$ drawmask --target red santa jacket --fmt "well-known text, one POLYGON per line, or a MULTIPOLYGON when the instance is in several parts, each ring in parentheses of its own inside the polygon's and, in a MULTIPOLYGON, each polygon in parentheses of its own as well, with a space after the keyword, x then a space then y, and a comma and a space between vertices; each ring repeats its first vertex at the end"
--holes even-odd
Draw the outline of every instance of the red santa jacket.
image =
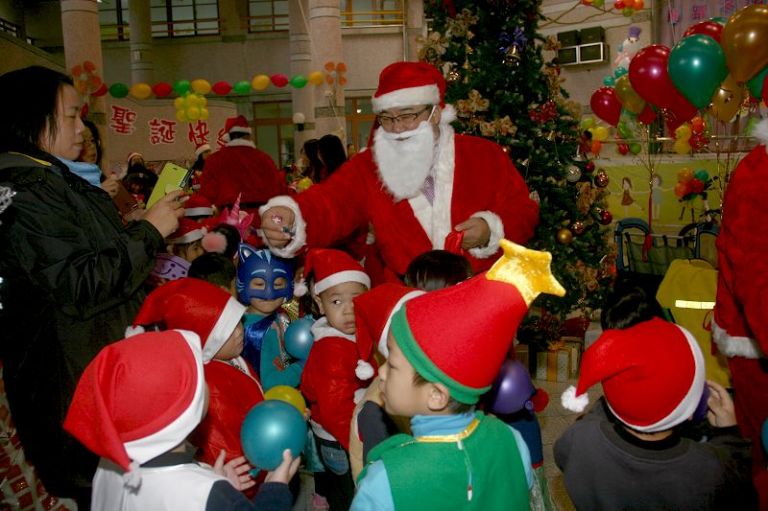
MULTIPOLYGON (((360 379, 356 371, 360 357, 355 340, 354 335, 346 335, 328 325, 326 318, 321 318, 312 327, 315 340, 303 371, 300 389, 306 398, 310 407, 313 429, 322 438, 327 432, 347 450, 349 446, 350 425, 355 405, 355 392, 367 387, 375 372, 363 375, 366 379, 360 379)), ((364 361, 376 368, 375 362, 372 358, 364 361)))
POLYGON ((479 272, 488 269, 499 255, 498 238, 502 237, 524 245, 530 238, 538 221, 538 205, 530 199, 526 184, 507 156, 497 144, 478 137, 455 135, 450 127, 442 126, 440 159, 445 160, 435 180, 436 197, 430 213, 425 215, 423 194, 416 198, 396 202, 382 183, 371 151, 365 151, 352 158, 327 180, 290 199, 276 198, 263 209, 276 205, 298 206, 301 214, 296 223, 297 233, 289 247, 274 251, 280 255, 291 256, 305 243, 310 247, 332 246, 361 226, 372 223, 376 241, 376 246, 388 270, 402 276, 413 258, 431 249, 444 247, 445 236, 456 225, 479 213, 490 212, 491 242, 488 249, 473 249, 469 257, 473 270, 479 272), (444 146, 451 147, 451 151, 443 151, 444 146))
POLYGON ((765 296, 765 290, 768 285, 768 240, 762 230, 768 218, 765 208, 765 191, 768 187, 768 153, 765 145, 758 145, 739 163, 731 177, 725 196, 721 226, 717 241, 719 260, 718 284, 713 326, 713 337, 721 352, 730 357, 739 356, 750 358, 761 358, 768 352, 768 302, 765 296))
POLYGON ((213 466, 222 448, 227 452, 226 461, 243 455, 240 439, 240 431, 243 420, 252 407, 264 400, 262 388, 253 371, 241 357, 235 360, 244 371, 226 362, 214 359, 204 366, 205 377, 209 391, 209 406, 207 414, 192 436, 191 441, 199 450, 198 459, 213 466))
POLYGON ((242 139, 236 139, 210 156, 206 161, 203 173, 200 179, 199 193, 218 207, 231 206, 242 192, 241 201, 244 209, 250 210, 264 203, 273 196, 291 193, 283 174, 279 172, 270 156, 257 148, 249 141, 242 139))

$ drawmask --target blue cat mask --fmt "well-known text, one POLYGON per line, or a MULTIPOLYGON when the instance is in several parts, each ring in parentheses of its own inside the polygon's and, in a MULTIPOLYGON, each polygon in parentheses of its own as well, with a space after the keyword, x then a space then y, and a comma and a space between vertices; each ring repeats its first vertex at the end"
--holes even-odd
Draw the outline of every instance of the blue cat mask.
POLYGON ((239 301, 244 304, 249 304, 252 299, 269 301, 281 298, 289 301, 293 296, 293 285, 294 271, 290 260, 285 259, 275 256, 268 250, 255 248, 244 243, 239 246, 238 252, 239 258, 239 264, 237 273, 236 286, 239 301), (265 283, 265 289, 251 289, 250 284, 254 278, 262 278, 265 283), (286 279, 288 285, 282 289, 274 289, 275 280, 282 277, 286 279))

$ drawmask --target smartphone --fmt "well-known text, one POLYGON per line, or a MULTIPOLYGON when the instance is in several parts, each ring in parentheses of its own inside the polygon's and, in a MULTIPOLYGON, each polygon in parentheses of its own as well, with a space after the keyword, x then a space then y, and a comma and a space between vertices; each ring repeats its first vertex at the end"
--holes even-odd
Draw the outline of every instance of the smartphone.
POLYGON ((138 203, 133 195, 124 187, 122 183, 118 181, 117 194, 113 197, 113 201, 122 215, 126 214, 138 207, 138 203))
POLYGON ((175 164, 171 162, 167 162, 163 167, 158 177, 158 179, 149 198, 146 203, 146 208, 148 209, 169 192, 176 190, 183 189, 187 184, 191 175, 191 170, 175 164))

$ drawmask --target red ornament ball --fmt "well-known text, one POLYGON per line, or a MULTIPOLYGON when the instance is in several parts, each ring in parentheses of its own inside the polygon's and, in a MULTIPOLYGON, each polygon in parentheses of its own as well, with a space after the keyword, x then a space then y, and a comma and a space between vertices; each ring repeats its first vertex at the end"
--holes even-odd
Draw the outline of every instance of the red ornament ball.
POLYGON ((591 173, 595 169, 595 165, 593 161, 589 161, 585 164, 584 169, 587 173, 591 173))
POLYGON ((613 219, 612 214, 606 209, 602 209, 599 213, 599 223, 602 225, 607 225, 611 223, 613 219))
POLYGON ((601 169, 596 175, 594 180, 595 184, 598 188, 603 188, 607 187, 610 181, 609 177, 605 171, 601 169))
POLYGON ((571 230, 575 235, 579 236, 585 232, 586 228, 586 224, 580 220, 576 220, 571 226, 571 230))

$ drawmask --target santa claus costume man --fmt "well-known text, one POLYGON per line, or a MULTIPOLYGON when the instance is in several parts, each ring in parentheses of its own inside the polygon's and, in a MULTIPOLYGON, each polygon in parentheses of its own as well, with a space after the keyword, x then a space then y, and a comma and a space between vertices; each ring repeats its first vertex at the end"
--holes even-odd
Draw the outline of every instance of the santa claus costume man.
POLYGON ((199 193, 220 208, 226 207, 231 208, 240 194, 242 194, 240 206, 247 211, 255 209, 274 196, 290 192, 285 177, 276 167, 271 157, 266 153, 256 148, 251 139, 252 130, 243 115, 226 119, 225 126, 227 145, 209 156, 205 163, 205 170, 201 176, 199 193))
POLYGON ((481 138, 455 134, 449 123, 456 119, 455 108, 444 103, 445 81, 438 69, 425 63, 399 62, 387 66, 380 75, 378 88, 371 101, 378 125, 374 133, 372 150, 357 154, 324 182, 295 197, 275 197, 261 208, 263 237, 275 254, 290 258, 304 247, 325 247, 334 245, 362 226, 373 225, 376 246, 385 264, 385 276, 374 281, 399 279, 415 256, 432 249, 461 248, 465 250, 475 272, 488 269, 499 254, 499 241, 504 238, 523 244, 531 237, 538 220, 538 205, 530 199, 527 187, 508 157, 497 144, 481 138))
POLYGON ((729 182, 724 201, 722 221, 718 238, 719 271, 716 303, 712 325, 713 339, 722 353, 728 357, 737 419, 742 435, 753 442, 753 469, 754 481, 760 497, 760 509, 768 509, 768 474, 764 452, 766 446, 761 444, 761 429, 768 416, 768 306, 766 295, 768 277, 764 262, 768 253, 768 239, 762 231, 768 217, 764 204, 764 191, 768 185, 768 120, 763 120, 752 133, 760 142, 737 166, 729 182))

